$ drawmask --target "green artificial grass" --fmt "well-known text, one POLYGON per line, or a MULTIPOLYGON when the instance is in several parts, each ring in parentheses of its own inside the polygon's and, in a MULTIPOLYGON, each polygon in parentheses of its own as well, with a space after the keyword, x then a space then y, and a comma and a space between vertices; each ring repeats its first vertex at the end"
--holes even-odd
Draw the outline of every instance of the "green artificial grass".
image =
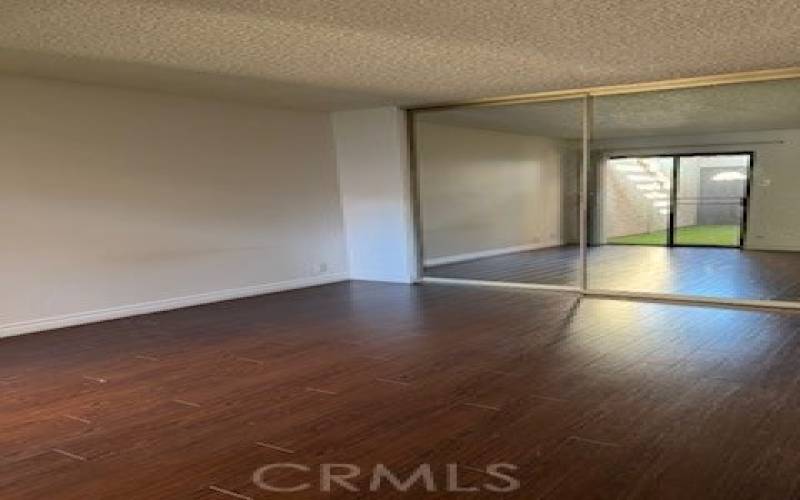
MULTIPOLYGON (((697 225, 677 228, 675 238, 675 244, 680 245, 735 246, 739 246, 739 225, 697 225)), ((667 245, 667 230, 662 230, 655 232, 622 236, 608 239, 608 244, 635 245, 667 245)))

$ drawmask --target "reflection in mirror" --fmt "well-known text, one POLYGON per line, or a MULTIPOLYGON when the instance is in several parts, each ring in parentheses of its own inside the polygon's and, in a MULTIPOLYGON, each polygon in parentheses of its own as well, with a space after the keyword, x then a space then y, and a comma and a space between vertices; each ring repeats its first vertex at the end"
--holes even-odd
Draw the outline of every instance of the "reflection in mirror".
POLYGON ((583 99, 530 104, 459 108, 414 113, 415 145, 424 276, 431 277, 578 287, 579 251, 579 193, 583 99))
POLYGON ((699 296, 729 299, 800 300, 800 176, 797 169, 800 162, 800 80, 785 80, 601 97, 595 97, 589 179, 589 223, 588 284, 589 289, 699 296))

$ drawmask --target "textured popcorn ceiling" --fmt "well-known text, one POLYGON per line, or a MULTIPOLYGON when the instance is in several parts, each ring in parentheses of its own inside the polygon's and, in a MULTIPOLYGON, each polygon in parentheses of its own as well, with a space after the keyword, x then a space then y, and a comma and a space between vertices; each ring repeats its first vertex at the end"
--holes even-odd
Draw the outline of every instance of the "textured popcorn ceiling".
POLYGON ((386 104, 419 104, 538 91, 800 65, 800 3, 795 0, 631 0, 602 1, 570 0, 268 0, 5 0, 0 3, 0 67, 1 71, 241 99, 285 106, 330 109, 386 104))
MULTIPOLYGON (((725 132, 788 129, 800 129, 800 80, 784 80, 779 81, 739 84, 602 97, 594 98, 593 138, 610 138, 671 135, 692 135, 725 132)), ((518 105, 460 108, 443 111, 423 112, 418 115, 422 121, 558 138, 581 138, 581 100, 570 100, 518 105)))

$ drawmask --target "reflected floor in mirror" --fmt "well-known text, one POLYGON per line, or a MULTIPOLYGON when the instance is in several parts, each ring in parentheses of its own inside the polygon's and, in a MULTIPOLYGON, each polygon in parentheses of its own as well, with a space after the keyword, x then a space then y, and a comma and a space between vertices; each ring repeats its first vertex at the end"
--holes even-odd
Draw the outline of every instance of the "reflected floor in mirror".
MULTIPOLYGON (((624 245, 607 245, 589 248, 589 288, 596 289, 676 294, 739 299, 800 300, 800 253, 755 251, 724 248, 660 247, 624 245)), ((425 276, 436 277, 556 285, 576 285, 579 249, 575 246, 563 246, 477 259, 425 268, 425 276)))

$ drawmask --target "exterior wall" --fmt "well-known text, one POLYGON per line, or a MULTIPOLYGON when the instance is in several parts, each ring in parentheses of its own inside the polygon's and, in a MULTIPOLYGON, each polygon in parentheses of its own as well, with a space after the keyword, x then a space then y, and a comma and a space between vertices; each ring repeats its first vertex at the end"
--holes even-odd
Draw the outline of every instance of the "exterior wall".
POLYGON ((606 167, 605 200, 605 238, 646 233, 665 229, 668 222, 668 216, 660 215, 652 206, 651 201, 642 196, 642 192, 636 189, 634 184, 625 178, 625 176, 606 167))
MULTIPOLYGON (((669 227, 669 214, 663 214, 659 211, 670 207, 654 206, 654 201, 669 201, 669 188, 662 191, 667 197, 659 200, 648 199, 644 192, 636 188, 636 184, 627 177, 627 173, 615 170, 608 160, 601 160, 599 166, 605 178, 603 183, 604 187, 602 194, 604 199, 603 212, 605 239, 621 236, 641 234, 665 230, 669 227)), ((697 220, 697 207, 687 205, 678 210, 676 221, 678 227, 695 225, 697 220)), ((682 173, 682 188, 688 196, 696 196, 697 188, 696 175, 692 170, 682 173)), ((671 179, 671 168, 663 171, 664 175, 671 179)))
MULTIPOLYGON (((705 204, 698 207, 698 224, 709 225, 739 225, 742 217, 741 206, 735 203, 735 199, 744 196, 746 181, 735 181, 717 182, 713 181, 714 175, 726 171, 732 171, 727 167, 709 167, 700 169, 699 198, 709 200, 720 200, 714 203, 705 204), (727 199, 731 200, 729 205, 727 199)), ((746 174, 743 168, 741 173, 746 174)))
MULTIPOLYGON (((702 196, 700 170, 693 168, 681 168, 680 172, 678 198, 692 199, 696 200, 702 196)), ((678 205, 675 209, 676 213, 676 227, 682 227, 693 226, 699 224, 699 215, 700 205, 687 203, 679 200, 678 205)))

